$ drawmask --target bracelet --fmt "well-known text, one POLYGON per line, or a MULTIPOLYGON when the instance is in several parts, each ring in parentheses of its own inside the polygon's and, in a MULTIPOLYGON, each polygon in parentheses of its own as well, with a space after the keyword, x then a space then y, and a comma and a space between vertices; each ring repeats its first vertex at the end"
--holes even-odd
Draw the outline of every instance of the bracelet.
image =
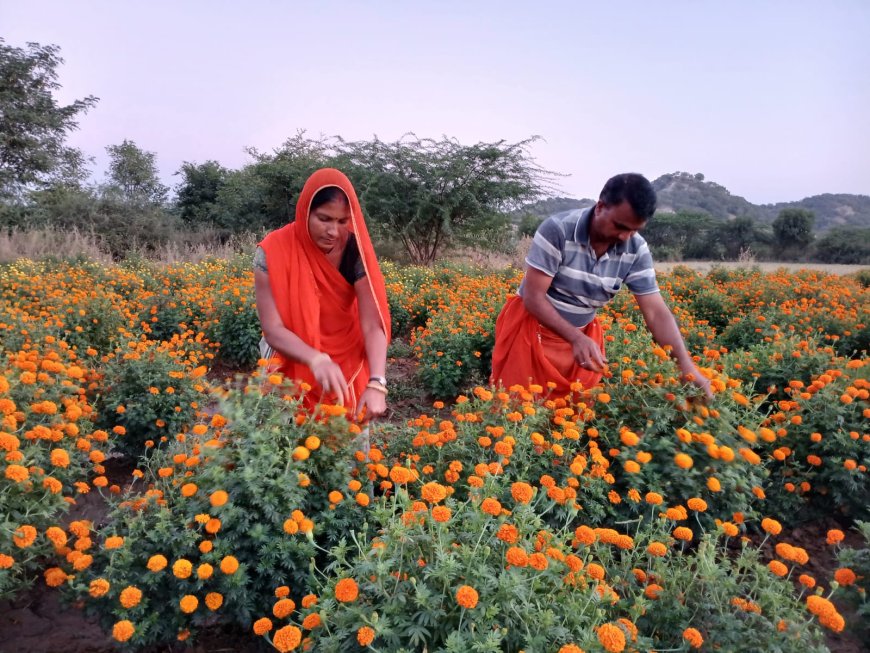
POLYGON ((323 352, 318 352, 311 360, 308 364, 308 367, 312 369, 316 365, 320 362, 326 360, 331 361, 331 357, 327 353, 323 352))
POLYGON ((374 381, 370 381, 366 386, 366 388, 375 390, 384 394, 385 396, 388 395, 388 391, 386 387, 379 383, 374 381))
POLYGON ((371 376, 369 380, 369 382, 376 382, 380 384, 386 388, 387 386, 387 381, 385 377, 383 376, 371 376))

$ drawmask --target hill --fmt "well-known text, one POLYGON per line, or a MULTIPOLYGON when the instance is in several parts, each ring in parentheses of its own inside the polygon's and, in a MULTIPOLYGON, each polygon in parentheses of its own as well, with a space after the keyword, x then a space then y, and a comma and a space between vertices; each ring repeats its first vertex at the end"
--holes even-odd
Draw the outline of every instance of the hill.
MULTIPOLYGON (((870 228, 870 196, 849 194, 824 194, 808 197, 798 201, 759 205, 754 204, 742 197, 731 193, 728 189, 714 182, 705 180, 704 175, 684 172, 676 172, 663 175, 652 182, 658 196, 658 211, 665 212, 705 213, 718 220, 728 220, 741 216, 748 216, 762 223, 770 224, 783 208, 801 208, 811 210, 815 215, 815 231, 823 232, 835 227, 851 227, 870 228)), ((562 197, 546 199, 524 207, 522 213, 535 215, 542 218, 568 210, 589 206, 595 202, 589 199, 578 200, 562 197)))

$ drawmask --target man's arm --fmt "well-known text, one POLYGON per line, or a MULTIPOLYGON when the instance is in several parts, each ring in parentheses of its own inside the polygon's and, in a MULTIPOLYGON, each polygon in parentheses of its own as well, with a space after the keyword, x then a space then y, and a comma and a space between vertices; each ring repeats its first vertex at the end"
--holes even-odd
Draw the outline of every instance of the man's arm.
POLYGON ((709 399, 713 397, 710 381, 700 373, 687 349, 675 319, 659 292, 642 295, 635 295, 635 299, 642 313, 648 329, 656 342, 663 347, 669 346, 671 355, 675 360, 680 369, 683 379, 691 381, 704 392, 705 396, 709 399))
POLYGON ((572 345, 575 361, 582 367, 599 371, 606 365, 607 361, 599 346, 579 329, 571 324, 560 315, 547 298, 546 294, 552 282, 553 277, 529 265, 525 274, 522 299, 526 310, 542 324, 556 333, 572 345))

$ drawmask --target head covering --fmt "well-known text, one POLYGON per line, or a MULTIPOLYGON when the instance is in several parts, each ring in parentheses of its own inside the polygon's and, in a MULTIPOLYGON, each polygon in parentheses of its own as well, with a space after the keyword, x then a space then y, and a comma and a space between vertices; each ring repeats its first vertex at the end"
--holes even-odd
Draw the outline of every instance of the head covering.
MULTIPOLYGON (((337 169, 325 168, 314 172, 305 183, 296 206, 295 221, 267 235, 260 245, 266 254, 270 288, 284 326, 313 348, 326 353, 341 367, 352 393, 347 405, 354 408, 369 379, 369 372, 355 289, 327 259, 311 238, 308 227, 310 208, 314 196, 323 188, 336 187, 343 191, 348 200, 351 216, 347 227, 355 236, 368 283, 376 303, 379 318, 388 343, 390 339, 390 318, 383 276, 379 267, 355 190, 347 177, 337 169)), ((311 407, 320 401, 322 390, 307 365, 286 358, 278 353, 279 369, 287 377, 308 383, 313 388, 305 397, 306 404, 311 407)))

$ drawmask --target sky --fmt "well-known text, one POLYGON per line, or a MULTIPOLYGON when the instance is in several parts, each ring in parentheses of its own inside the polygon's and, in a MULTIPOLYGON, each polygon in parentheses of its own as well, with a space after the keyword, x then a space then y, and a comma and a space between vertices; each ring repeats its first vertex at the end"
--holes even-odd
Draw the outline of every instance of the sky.
POLYGON ((0 0, 0 35, 13 47, 32 41, 61 47, 59 102, 67 103, 90 94, 101 98, 67 141, 94 158, 93 175, 99 180, 107 163, 105 147, 128 139, 155 155, 164 182, 174 187, 181 163, 215 160, 232 169, 249 163, 246 146, 269 152, 302 129, 310 136, 339 136, 352 140, 396 140, 411 131, 421 137, 452 137, 465 144, 541 137, 529 151, 541 167, 560 173, 558 195, 596 198, 605 180, 618 172, 639 171, 651 179, 677 171, 698 173, 756 204, 798 200, 818 193, 870 193, 870 4, 867 0, 593 1, 394 1, 165 0, 134 1, 0 0))

